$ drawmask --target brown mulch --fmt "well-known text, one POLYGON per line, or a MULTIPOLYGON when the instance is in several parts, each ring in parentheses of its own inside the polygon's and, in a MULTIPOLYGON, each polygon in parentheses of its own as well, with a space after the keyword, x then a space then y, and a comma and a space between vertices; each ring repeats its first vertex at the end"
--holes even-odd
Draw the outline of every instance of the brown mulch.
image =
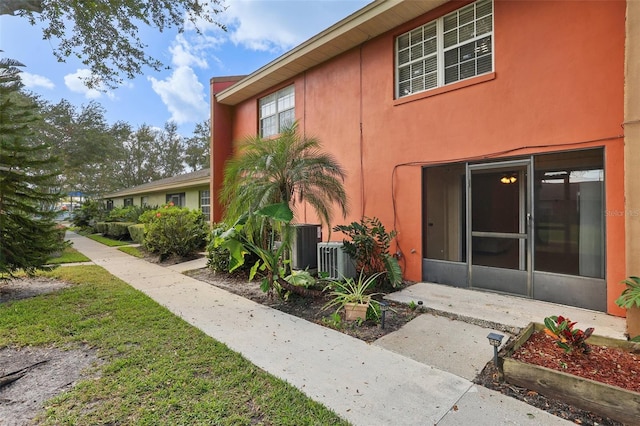
POLYGON ((586 353, 577 350, 567 353, 555 343, 555 339, 541 331, 537 331, 519 348, 513 353, 512 358, 526 363, 540 366, 618 387, 640 393, 640 354, 636 354, 614 347, 590 345, 590 352, 586 353))

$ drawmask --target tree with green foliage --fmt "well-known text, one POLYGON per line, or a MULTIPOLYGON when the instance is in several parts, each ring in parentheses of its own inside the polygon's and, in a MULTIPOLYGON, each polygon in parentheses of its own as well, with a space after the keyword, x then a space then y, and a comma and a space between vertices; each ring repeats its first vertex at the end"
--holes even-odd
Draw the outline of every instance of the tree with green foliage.
POLYGON ((256 273, 258 268, 266 274, 262 289, 270 291, 276 283, 288 290, 294 290, 283 278, 288 272, 288 259, 291 245, 291 220, 294 216, 293 209, 296 203, 306 202, 314 209, 320 220, 330 228, 333 205, 337 205, 345 218, 347 213, 347 196, 343 186, 345 172, 334 157, 322 152, 318 139, 300 136, 295 122, 290 128, 284 130, 279 137, 268 139, 253 137, 244 140, 240 145, 238 155, 226 163, 221 202, 227 206, 225 221, 232 228, 220 238, 220 242, 231 240, 236 242, 227 248, 231 254, 233 269, 244 255, 243 251, 250 251, 260 259, 252 270, 252 275, 256 273), (280 239, 280 247, 274 245, 276 233, 280 239), (280 212, 291 212, 290 217, 280 212))
POLYGON ((64 242, 61 233, 53 220, 57 213, 53 207, 60 198, 60 193, 56 191, 57 164, 50 147, 34 137, 32 129, 40 118, 37 114, 39 106, 31 98, 21 93, 22 83, 19 75, 21 63, 8 59, 0 59, 0 274, 5 278, 22 269, 30 274, 44 267, 51 253, 64 249, 64 242))
POLYGON ((175 176, 184 173, 184 156, 185 150, 182 136, 178 132, 176 122, 170 121, 165 124, 163 131, 159 135, 158 142, 159 146, 159 153, 162 165, 161 177, 164 178, 175 176))
POLYGON ((240 143, 238 154, 226 163, 221 200, 223 205, 228 206, 225 215, 227 223, 234 223, 243 213, 256 211, 268 205, 285 202, 294 213, 296 202, 306 202, 314 209, 320 221, 330 227, 333 206, 336 204, 345 218, 348 208, 347 196, 343 184, 346 174, 342 167, 332 155, 322 152, 319 139, 301 136, 295 123, 289 128, 284 130, 279 137, 268 139, 257 136, 248 138, 240 143))
POLYGON ((158 135, 158 131, 143 123, 137 130, 130 132, 128 137, 123 141, 122 154, 118 162, 118 174, 121 180, 121 188, 132 187, 156 180, 162 178, 161 170, 159 147, 157 143, 158 135))
POLYGON ((103 106, 94 101, 78 109, 67 100, 62 100, 56 104, 41 103, 41 112, 43 119, 34 129, 42 140, 46 140, 51 146, 55 147, 62 162, 61 166, 62 172, 59 177, 60 186, 64 192, 71 192, 78 191, 90 195, 101 195, 110 190, 117 183, 114 179, 115 172, 113 159, 121 153, 121 143, 120 138, 122 123, 117 123, 111 127, 105 118, 106 112, 103 106))
POLYGON ((198 29, 198 21, 212 23, 225 30, 224 25, 214 21, 214 17, 224 10, 223 2, 219 0, 159 0, 154 1, 110 0, 79 1, 74 0, 5 0, 0 3, 0 15, 16 15, 26 18, 31 25, 43 23, 43 39, 58 42, 51 43, 54 56, 61 62, 72 56, 80 58, 84 64, 90 68, 92 76, 84 83, 93 88, 115 88, 122 83, 122 73, 129 79, 142 74, 144 66, 159 71, 165 67, 161 61, 146 54, 144 50, 147 46, 140 36, 140 23, 162 32, 175 26, 181 33, 190 25, 198 29))
POLYGON ((193 171, 209 168, 210 166, 210 123, 208 119, 204 121, 196 124, 192 137, 190 137, 185 140, 185 162, 189 168, 193 171))

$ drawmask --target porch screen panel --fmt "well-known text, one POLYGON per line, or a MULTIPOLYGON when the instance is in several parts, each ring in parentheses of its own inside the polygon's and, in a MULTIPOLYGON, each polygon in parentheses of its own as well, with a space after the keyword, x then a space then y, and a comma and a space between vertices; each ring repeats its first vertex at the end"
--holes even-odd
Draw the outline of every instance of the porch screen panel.
POLYGON ((605 271, 604 240, 604 180, 603 153, 601 149, 542 155, 535 157, 535 225, 534 229, 535 245, 535 270, 597 278, 604 278, 605 271))
POLYGON ((423 252, 428 259, 466 262, 466 194, 464 190, 465 176, 465 167, 463 163, 443 166, 426 168, 423 173, 424 179, 423 186, 425 203, 423 216, 425 221, 423 225, 424 233, 423 252))

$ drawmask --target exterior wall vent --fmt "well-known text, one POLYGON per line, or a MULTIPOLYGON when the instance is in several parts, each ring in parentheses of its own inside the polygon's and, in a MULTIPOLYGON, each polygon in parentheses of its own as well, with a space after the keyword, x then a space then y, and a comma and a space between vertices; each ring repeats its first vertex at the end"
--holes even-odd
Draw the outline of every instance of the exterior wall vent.
POLYGON ((345 278, 356 278, 356 271, 354 263, 348 254, 343 249, 343 242, 325 242, 323 243, 318 243, 318 273, 328 273, 328 279, 341 280, 345 278))

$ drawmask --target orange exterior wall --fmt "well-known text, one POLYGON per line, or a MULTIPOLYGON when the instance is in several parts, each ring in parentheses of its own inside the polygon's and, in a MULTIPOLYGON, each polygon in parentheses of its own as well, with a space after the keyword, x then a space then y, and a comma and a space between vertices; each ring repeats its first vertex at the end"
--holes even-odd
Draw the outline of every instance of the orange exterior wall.
POLYGON ((224 175, 224 165, 226 161, 232 154, 232 142, 235 136, 232 132, 231 124, 233 121, 233 109, 228 106, 217 103, 215 99, 216 94, 232 85, 241 79, 241 77, 224 77, 210 79, 211 107, 211 153, 210 166, 212 179, 210 184, 211 206, 211 219, 212 223, 221 222, 224 211, 219 202, 219 195, 224 175))
MULTIPOLYGON (((396 36, 453 10, 451 3, 302 74, 294 78, 297 115, 303 133, 319 138, 325 150, 335 155, 348 172, 346 188, 350 198, 350 213, 346 220, 334 217, 334 223, 347 223, 365 216, 380 218, 387 229, 397 229, 405 279, 420 281, 422 276, 422 166, 430 164, 601 146, 605 147, 606 191, 606 208, 608 212, 624 211, 624 147, 623 143, 624 91, 625 1, 506 1, 496 0, 494 4, 495 72, 440 89, 394 100, 394 40, 396 36)), ((609 213, 606 218, 608 309, 610 313, 623 314, 612 302, 619 294, 618 282, 625 276, 625 219, 609 213)), ((233 123, 233 140, 257 132, 257 99, 270 91, 236 106, 233 123)), ((303 209, 295 215, 298 222, 312 223, 316 220, 309 209, 303 209)), ((332 233, 332 240, 340 240, 340 234, 332 233)))

